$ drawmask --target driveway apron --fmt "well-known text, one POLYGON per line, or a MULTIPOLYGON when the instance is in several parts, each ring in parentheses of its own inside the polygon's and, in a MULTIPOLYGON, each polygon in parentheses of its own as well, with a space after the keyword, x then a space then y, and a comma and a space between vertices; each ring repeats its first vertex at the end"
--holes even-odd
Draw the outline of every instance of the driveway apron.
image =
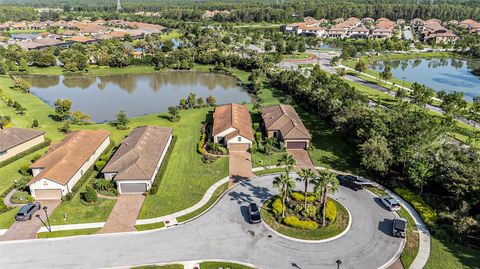
POLYGON ((145 198, 144 194, 123 194, 119 196, 119 197, 103 228, 98 233, 112 233, 121 232, 136 231, 135 224, 139 213, 145 198))

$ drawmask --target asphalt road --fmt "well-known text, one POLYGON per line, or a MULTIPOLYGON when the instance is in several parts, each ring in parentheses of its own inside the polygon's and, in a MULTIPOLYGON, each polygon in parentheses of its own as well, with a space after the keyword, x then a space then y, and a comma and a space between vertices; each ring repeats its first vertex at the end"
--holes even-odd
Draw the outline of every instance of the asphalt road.
POLYGON ((334 197, 348 208, 352 215, 352 225, 350 230, 342 237, 333 241, 317 244, 311 244, 292 241, 271 233, 263 224, 250 225, 246 221, 246 205, 250 202, 260 203, 277 192, 271 186, 272 176, 264 176, 239 184, 228 192, 214 208, 201 217, 186 224, 165 230, 141 232, 97 235, 55 239, 44 239, 25 241, 0 242, 0 268, 99 268, 208 259, 226 259, 250 263, 262 268, 336 268, 335 260, 342 259, 342 268, 376 268, 382 266, 394 256, 401 244, 401 239, 391 237, 389 232, 394 215, 381 207, 374 199, 373 195, 365 191, 355 192, 341 187, 334 197))

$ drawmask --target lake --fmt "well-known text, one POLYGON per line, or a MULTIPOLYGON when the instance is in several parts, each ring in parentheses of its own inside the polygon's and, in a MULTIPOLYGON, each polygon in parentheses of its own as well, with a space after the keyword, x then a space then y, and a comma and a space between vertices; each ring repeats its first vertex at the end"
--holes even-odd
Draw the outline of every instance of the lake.
POLYGON ((224 75, 189 71, 170 71, 150 74, 134 74, 99 76, 81 75, 53 76, 24 76, 32 85, 31 92, 52 107, 56 99, 70 99, 72 103, 72 111, 79 110, 90 115, 94 122, 102 122, 115 119, 115 114, 122 109, 126 111, 129 117, 137 116, 154 113, 165 112, 169 106, 178 105, 181 98, 186 98, 189 93, 193 92, 199 97, 205 98, 211 95, 216 98, 217 104, 251 102, 251 97, 242 88, 236 78, 224 75))
POLYGON ((406 81, 417 82, 425 85, 437 91, 443 90, 447 92, 461 91, 465 93, 465 99, 471 101, 476 96, 480 96, 480 78, 472 74, 471 71, 480 67, 480 60, 476 60, 457 58, 435 58, 431 59, 412 59, 404 60, 382 61, 375 62, 370 68, 379 72, 383 71, 385 63, 391 66, 393 76, 399 79, 405 79, 406 81))

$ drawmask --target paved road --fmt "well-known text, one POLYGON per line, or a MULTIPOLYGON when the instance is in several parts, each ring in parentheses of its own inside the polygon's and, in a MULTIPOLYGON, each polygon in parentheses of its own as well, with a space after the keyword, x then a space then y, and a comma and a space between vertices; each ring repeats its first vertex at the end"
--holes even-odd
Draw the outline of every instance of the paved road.
POLYGON ((288 240, 273 234, 261 224, 251 225, 246 222, 246 205, 250 202, 261 202, 277 192, 271 188, 272 176, 264 176, 239 184, 228 192, 211 211, 190 223, 166 230, 130 233, 94 235, 81 237, 27 241, 0 242, 0 268, 92 268, 136 265, 141 264, 162 263, 193 260, 222 258, 255 264, 261 268, 336 268, 335 260, 342 259, 342 268, 375 268, 381 266, 393 257, 401 245, 401 239, 390 237, 389 230, 393 214, 379 206, 372 195, 365 191, 354 192, 348 189, 341 188, 335 197, 349 209, 352 215, 352 226, 348 233, 339 239, 330 242, 318 244, 307 244, 288 240))

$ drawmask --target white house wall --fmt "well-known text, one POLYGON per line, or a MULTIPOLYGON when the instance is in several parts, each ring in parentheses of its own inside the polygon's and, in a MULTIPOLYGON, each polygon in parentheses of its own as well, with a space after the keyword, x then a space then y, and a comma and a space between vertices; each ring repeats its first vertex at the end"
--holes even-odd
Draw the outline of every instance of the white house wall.
POLYGON ((41 135, 37 137, 27 141, 14 147, 9 149, 4 153, 0 154, 0 162, 8 159, 16 155, 33 147, 45 141, 44 136, 45 135, 41 135))
POLYGON ((229 146, 231 144, 244 144, 248 143, 251 147, 252 141, 242 136, 236 136, 227 141, 227 145, 229 146), (237 140, 240 138, 240 141, 237 140))
POLYGON ((61 185, 48 179, 44 178, 43 178, 31 184, 30 187, 32 197, 36 198, 35 190, 56 189, 61 189, 62 193, 62 196, 65 196, 68 192, 66 186, 61 185))

